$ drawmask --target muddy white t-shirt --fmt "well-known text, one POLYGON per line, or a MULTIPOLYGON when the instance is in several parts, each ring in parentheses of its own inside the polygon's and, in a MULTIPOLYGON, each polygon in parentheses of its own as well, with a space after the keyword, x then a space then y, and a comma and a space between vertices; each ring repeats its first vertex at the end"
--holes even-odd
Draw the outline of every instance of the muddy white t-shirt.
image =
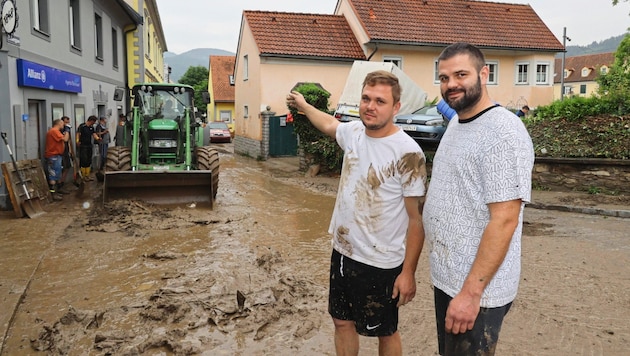
POLYGON ((395 268, 403 262, 405 251, 405 239, 409 220, 405 209, 403 197, 424 196, 426 184, 426 168, 424 154, 418 145, 405 133, 401 130, 392 135, 382 138, 371 138, 365 134, 365 128, 361 120, 340 124, 337 129, 336 140, 344 152, 343 165, 335 207, 329 228, 332 238, 333 248, 342 254, 360 262, 383 269, 395 268))
MULTIPOLYGON (((487 204, 518 199, 529 203, 531 194, 531 175, 534 158, 533 146, 528 133, 520 119, 502 107, 493 107, 474 120, 463 123, 458 119, 451 121, 441 141, 433 162, 431 179, 423 212, 423 220, 430 256, 432 281, 435 286, 453 297, 459 292, 476 256, 481 239, 490 217, 487 204)), ((481 299, 481 306, 486 308, 503 306, 515 299, 520 276, 521 239, 523 208, 522 204, 517 228, 513 235, 506 257, 496 274, 486 288, 481 299)))

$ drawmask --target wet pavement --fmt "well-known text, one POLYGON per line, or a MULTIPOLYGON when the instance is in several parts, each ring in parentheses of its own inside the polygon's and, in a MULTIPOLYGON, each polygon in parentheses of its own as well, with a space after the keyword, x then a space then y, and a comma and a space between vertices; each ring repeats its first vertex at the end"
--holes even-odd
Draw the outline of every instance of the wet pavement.
MULTIPOLYGON (((83 197, 66 195, 63 202, 46 205, 47 214, 37 219, 15 219, 12 212, 0 212, 1 235, 0 242, 0 355, 33 354, 38 346, 44 353, 91 354, 121 353, 188 354, 263 355, 270 354, 332 354, 332 327, 326 313, 327 262, 330 250, 330 238, 326 232, 334 200, 335 178, 301 179, 297 157, 273 158, 264 162, 232 155, 228 150, 221 153, 221 173, 216 208, 212 211, 179 206, 163 210, 132 201, 103 208, 99 202, 99 182, 90 182, 83 197), (236 302, 237 290, 248 296, 241 309, 236 302), (143 333, 150 333, 153 337, 140 340, 143 333)), ((588 194, 533 191, 533 209, 526 209, 526 231, 533 235, 575 236, 581 250, 589 243, 615 249, 603 253, 604 260, 628 250, 630 242, 624 239, 630 220, 606 217, 629 214, 626 202, 594 201, 588 194), (551 231, 559 230, 558 224, 568 224, 561 233, 551 231)), ((430 308, 421 307, 402 321, 403 325, 413 325, 431 318, 430 308)), ((617 331, 617 337, 627 337, 627 333, 617 331)), ((575 259, 566 248, 567 260, 575 259)), ((525 287, 524 295, 536 294, 525 287)), ((615 266, 605 266, 610 274, 615 266)))

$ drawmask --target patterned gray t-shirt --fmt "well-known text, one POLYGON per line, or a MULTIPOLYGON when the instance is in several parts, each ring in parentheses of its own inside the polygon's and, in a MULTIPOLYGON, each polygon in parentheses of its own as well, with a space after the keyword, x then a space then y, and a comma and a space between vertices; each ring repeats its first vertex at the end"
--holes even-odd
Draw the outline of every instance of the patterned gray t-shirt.
POLYGON ((521 206, 518 226, 512 238, 508 253, 496 274, 484 291, 481 300, 481 307, 499 307, 513 301, 517 292, 520 275, 520 263, 523 204, 530 201, 531 191, 531 175, 534 158, 532 140, 520 119, 504 108, 497 106, 486 111, 471 121, 463 123, 458 120, 451 121, 435 155, 430 182, 423 214, 423 219, 430 256, 432 281, 435 286, 451 296, 455 296, 461 289, 475 259, 482 235, 489 221, 490 216, 487 204, 520 199, 524 202, 521 206))

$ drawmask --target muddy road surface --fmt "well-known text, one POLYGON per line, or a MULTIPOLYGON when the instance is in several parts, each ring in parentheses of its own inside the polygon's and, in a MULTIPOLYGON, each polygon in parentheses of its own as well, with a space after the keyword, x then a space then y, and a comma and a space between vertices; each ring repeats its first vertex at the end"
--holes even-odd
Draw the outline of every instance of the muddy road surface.
MULTIPOLYGON (((217 202, 214 210, 192 205, 161 207, 130 200, 98 204, 99 184, 93 181, 86 193, 95 199, 67 196, 62 203, 51 204, 45 217, 31 220, 3 218, 0 287, 3 297, 0 320, 6 331, 2 338, 1 355, 334 355, 333 326, 326 311, 330 238, 326 232, 333 205, 337 177, 304 178, 304 173, 224 152, 221 156, 221 170, 217 202)), ((522 287, 502 330, 497 355, 625 355, 630 347, 630 219, 625 219, 528 209, 525 216, 522 287)), ((425 253, 417 271, 418 293, 414 301, 401 309, 400 327, 405 355, 435 355, 437 350, 433 312, 433 301, 425 253)), ((377 355, 377 345, 373 339, 361 338, 362 355, 377 355)))

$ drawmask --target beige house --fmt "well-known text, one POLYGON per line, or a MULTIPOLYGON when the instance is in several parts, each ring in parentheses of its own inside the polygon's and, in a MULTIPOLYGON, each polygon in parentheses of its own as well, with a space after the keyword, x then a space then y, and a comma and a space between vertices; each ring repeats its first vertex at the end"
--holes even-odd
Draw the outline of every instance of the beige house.
MULTIPOLYGON (((587 97, 597 92, 598 86, 596 79, 601 74, 606 74, 614 63, 615 57, 615 52, 575 56, 565 58, 564 81, 564 96, 578 96, 587 97)), ((561 78, 560 74, 562 70, 561 59, 555 59, 554 86, 554 100, 561 98, 561 78)))
POLYGON ((209 68, 208 91, 210 93, 211 101, 207 106, 208 121, 222 121, 228 124, 231 132, 234 133, 234 110, 235 92, 233 71, 234 73, 235 56, 210 56, 209 61, 209 68))
POLYGON ((550 103, 554 97, 554 55, 563 50, 563 46, 539 17, 530 5, 463 0, 398 1, 338 0, 334 15, 324 15, 253 11, 244 11, 241 26, 235 66, 235 120, 237 120, 235 150, 255 156, 264 156, 264 123, 260 114, 268 108, 277 115, 286 114, 285 95, 297 82, 315 82, 331 93, 330 107, 334 109, 344 86, 347 75, 354 60, 364 60, 394 62, 428 94, 429 100, 440 97, 437 75, 437 57, 446 46, 457 41, 465 41, 477 45, 485 53, 490 72, 489 93, 496 102, 511 108, 526 104, 533 107, 550 103))

